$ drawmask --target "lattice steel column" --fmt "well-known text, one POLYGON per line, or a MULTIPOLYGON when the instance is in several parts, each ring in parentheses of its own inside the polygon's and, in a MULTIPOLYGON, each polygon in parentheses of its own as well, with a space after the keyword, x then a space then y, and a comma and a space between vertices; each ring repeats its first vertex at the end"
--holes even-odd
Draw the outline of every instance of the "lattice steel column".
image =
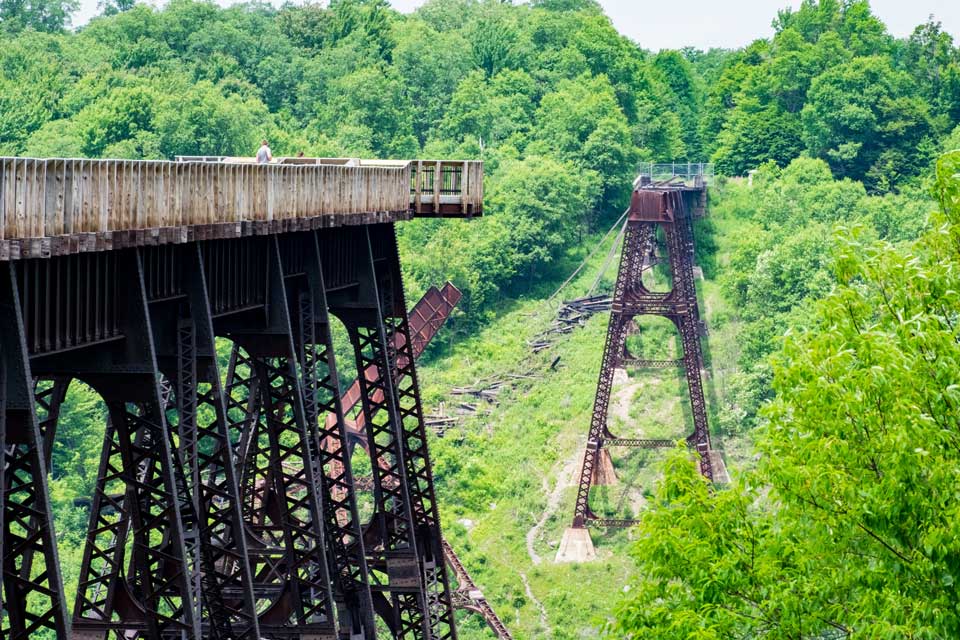
POLYGON ((255 371, 253 358, 234 342, 229 361, 225 389, 228 419, 233 431, 240 434, 234 453, 234 460, 239 469, 239 482, 243 520, 253 533, 259 533, 259 529, 265 527, 268 517, 264 509, 269 502, 268 495, 272 487, 269 477, 268 454, 260 427, 260 382, 255 371))
POLYGON ((315 441, 317 472, 323 483, 325 529, 337 597, 341 604, 341 635, 352 640, 370 640, 376 637, 376 632, 363 537, 356 499, 346 424, 342 405, 330 322, 328 314, 321 263, 315 234, 310 234, 306 263, 308 287, 299 294, 299 351, 307 420, 311 428, 316 430, 315 441))
MULTIPOLYGON (((52 449, 61 408, 70 382, 69 378, 58 377, 54 379, 38 379, 34 383, 35 408, 42 445, 44 462, 48 474, 51 466, 52 449)), ((32 572, 32 564, 36 549, 30 546, 23 555, 20 571, 22 576, 29 576, 32 572)))
POLYGON ((382 267, 381 293, 386 303, 383 310, 389 348, 388 353, 395 376, 395 387, 409 489, 422 564, 430 619, 430 629, 433 639, 457 638, 449 576, 444 558, 443 543, 428 446, 427 431, 425 424, 401 273, 399 252, 394 227, 390 225, 382 228, 387 255, 382 267))
POLYGON ((408 491, 399 428, 399 419, 386 351, 387 338, 382 319, 375 309, 366 314, 356 313, 346 324, 354 350, 359 376, 362 410, 366 416, 365 422, 372 468, 374 513, 369 535, 376 538, 376 544, 367 547, 370 567, 377 570, 371 576, 381 599, 386 592, 390 594, 389 613, 381 607, 378 611, 391 629, 395 638, 430 638, 425 596, 420 568, 411 506, 408 491), (376 375, 370 376, 365 372, 375 366, 376 375))
POLYGON ((181 320, 177 328, 177 364, 176 397, 179 417, 178 430, 183 462, 197 519, 197 534, 200 543, 198 569, 205 614, 204 636, 211 638, 258 640, 259 636, 251 575, 241 513, 239 491, 234 467, 224 398, 217 363, 212 322, 202 260, 194 247, 187 256, 189 317, 181 320))
POLYGON ((34 382, 34 393, 40 434, 43 445, 43 451, 45 463, 49 473, 52 456, 52 451, 59 419, 61 407, 65 399, 71 380, 67 377, 56 377, 52 379, 39 379, 34 382))
POLYGON ((583 527, 593 515, 589 506, 589 495, 596 464, 605 439, 615 437, 609 431, 607 418, 614 373, 623 356, 628 325, 632 317, 623 310, 623 302, 629 290, 642 285, 643 255, 653 236, 650 226, 627 222, 618 274, 613 297, 613 305, 604 347, 587 444, 582 465, 574 511, 573 527, 583 527))
POLYGON ((269 487, 260 494, 265 502, 245 497, 253 506, 251 515, 265 519, 258 529, 263 545, 250 549, 250 561, 255 568, 255 589, 260 597, 267 597, 273 602, 260 618, 261 634, 271 638, 334 638, 337 631, 323 526, 322 487, 316 472, 314 445, 315 428, 311 430, 307 420, 290 319, 285 282, 276 238, 269 241, 270 261, 270 281, 269 326, 260 332, 246 332, 234 336, 249 355, 249 362, 258 392, 251 406, 258 405, 246 417, 257 422, 250 425, 249 447, 253 452, 258 475, 269 487))
POLYGON ((115 355, 128 361, 104 366, 86 375, 105 401, 110 415, 90 517, 74 613, 74 630, 82 638, 105 638, 111 633, 120 639, 138 633, 151 640, 172 634, 189 640, 202 637, 190 578, 177 483, 177 460, 170 448, 170 428, 166 421, 139 254, 127 253, 120 277, 125 280, 123 307, 127 347, 115 355), (128 533, 133 536, 131 572, 124 578, 122 572, 128 533))
POLYGON ((365 252, 369 252, 369 281, 365 281, 364 305, 353 305, 335 310, 347 326, 357 362, 361 404, 373 470, 374 516, 368 530, 369 540, 377 539, 377 548, 367 547, 375 581, 375 605, 396 638, 456 638, 456 631, 441 544, 441 538, 420 401, 393 228, 384 224, 369 231, 365 252))
POLYGON ((3 618, 0 622, 0 637, 19 640, 34 637, 45 630, 54 632, 58 638, 66 638, 68 630, 66 608, 50 505, 43 445, 35 412, 33 388, 13 264, 8 263, 0 269, 0 298, 9 302, 0 308, 0 357, 3 361, 0 379, 3 389, 0 394, 0 428, 3 457, 2 485, 3 491, 2 527, 3 587, 3 618))
POLYGON ((611 432, 608 425, 609 402, 615 369, 629 363, 660 368, 679 365, 683 367, 689 392, 694 428, 687 441, 698 454, 701 472, 710 480, 713 476, 706 408, 701 379, 702 353, 700 344, 698 303, 693 273, 694 247, 692 220, 681 188, 641 188, 634 195, 629 216, 601 366, 590 429, 579 482, 572 527, 565 535, 557 558, 567 560, 581 560, 593 557, 592 545, 584 532, 575 532, 592 522, 605 526, 629 526, 632 520, 599 518, 590 509, 589 498, 596 471, 605 447, 616 446, 654 448, 672 445, 669 441, 638 438, 621 438, 611 432), (676 327, 681 339, 683 352, 678 360, 647 360, 630 353, 626 347, 626 339, 634 318, 642 315, 658 315, 669 319, 676 327), (650 291, 641 278, 658 228, 663 231, 672 281, 671 291, 664 293, 650 291))
POLYGON ((701 370, 702 355, 700 342, 698 317, 691 312, 674 319, 680 333, 683 347, 684 370, 688 387, 694 426, 694 431, 687 439, 688 444, 697 451, 699 459, 700 472, 708 479, 713 480, 714 474, 710 453, 711 446, 708 427, 706 403, 702 385, 701 370))

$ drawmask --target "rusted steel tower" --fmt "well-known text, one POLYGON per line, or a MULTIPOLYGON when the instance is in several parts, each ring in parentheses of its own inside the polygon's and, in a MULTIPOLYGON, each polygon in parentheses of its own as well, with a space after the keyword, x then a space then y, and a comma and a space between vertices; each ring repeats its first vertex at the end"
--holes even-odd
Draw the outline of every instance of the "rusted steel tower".
POLYGON ((638 179, 627 218, 621 257, 586 448, 581 469, 572 525, 565 533, 557 554, 557 561, 584 561, 595 557, 587 526, 622 527, 633 525, 635 520, 598 517, 590 508, 591 486, 616 481, 609 450, 616 447, 662 448, 675 446, 673 441, 619 437, 608 428, 608 413, 615 371, 628 365, 657 368, 680 365, 684 370, 691 405, 692 431, 686 441, 699 458, 700 470, 706 478, 714 479, 713 460, 701 374, 703 360, 700 341, 702 325, 699 315, 694 276, 694 253, 693 216, 705 211, 706 187, 701 174, 689 176, 686 182, 673 179, 655 183, 647 175, 638 179), (676 328, 682 345, 682 354, 679 360, 649 360, 630 353, 626 344, 627 337, 635 328, 634 319, 644 315, 661 316, 671 321, 676 328), (643 283, 642 272, 654 258, 658 231, 663 237, 673 288, 667 292, 653 292, 643 283))
POLYGON ((23 639, 50 632, 60 640, 247 638, 303 640, 376 638, 381 622, 394 638, 456 638, 452 592, 447 574, 393 224, 418 215, 462 217, 481 214, 482 169, 478 163, 382 163, 361 161, 258 165, 234 161, 156 162, 9 159, 0 159, 0 444, 2 448, 2 638, 23 639), (61 404, 71 379, 85 382, 102 397, 109 412, 75 601, 70 612, 63 590, 47 477, 61 404), (351 468, 330 328, 336 316, 349 331, 374 466, 373 515, 361 519, 351 468), (238 347, 224 386, 215 341, 226 339, 238 347))

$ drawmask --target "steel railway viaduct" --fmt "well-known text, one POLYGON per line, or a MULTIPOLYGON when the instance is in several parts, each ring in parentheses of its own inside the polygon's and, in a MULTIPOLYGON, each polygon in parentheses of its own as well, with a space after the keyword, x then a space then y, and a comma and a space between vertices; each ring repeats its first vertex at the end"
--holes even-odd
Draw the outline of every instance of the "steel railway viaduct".
POLYGON ((184 158, 177 162, 0 158, 0 445, 2 449, 2 637, 86 640, 180 639, 367 640, 378 637, 456 639, 454 606, 482 609, 469 595, 476 587, 453 557, 458 590, 446 564, 414 358, 422 336, 407 317, 394 224, 417 217, 469 217, 482 215, 481 162, 400 162, 300 159, 260 165, 223 158, 184 158), (82 380, 103 398, 108 415, 75 599, 66 603, 47 480, 61 403, 71 380, 82 380), (348 421, 340 393, 338 364, 357 376, 358 420, 348 421), (331 317, 345 326, 355 361, 347 367, 334 356, 331 317), (369 453, 372 476, 361 484, 351 473, 351 447, 358 439, 369 453), (227 372, 220 370, 215 346, 219 338, 234 344, 227 372))

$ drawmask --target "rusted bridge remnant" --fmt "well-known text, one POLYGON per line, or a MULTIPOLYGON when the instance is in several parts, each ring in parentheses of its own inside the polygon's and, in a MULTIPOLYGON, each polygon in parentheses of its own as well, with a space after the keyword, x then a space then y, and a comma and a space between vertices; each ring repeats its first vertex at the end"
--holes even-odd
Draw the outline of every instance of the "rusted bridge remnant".
POLYGON ((475 162, 314 161, 263 165, 217 159, 178 162, 0 159, 0 434, 2 438, 3 612, 0 637, 20 640, 51 632, 57 639, 373 639, 382 627, 394 638, 456 638, 453 591, 446 566, 414 358, 419 336, 408 321, 394 223, 418 216, 464 217, 482 214, 482 166, 475 162), (75 599, 71 612, 65 597, 53 525, 47 476, 60 406, 72 379, 86 383, 103 398, 109 413, 75 599), (361 518, 333 345, 333 322, 341 322, 352 346, 364 432, 373 471, 368 514, 361 518), (221 375, 215 341, 227 339, 235 346, 226 377, 221 375))
POLYGON ((694 276, 694 247, 693 218, 706 212, 707 181, 712 173, 707 164, 650 164, 636 181, 625 225, 620 265, 612 300, 612 305, 589 432, 580 474, 572 525, 565 533, 557 554, 557 561, 584 561, 595 557, 587 526, 624 527, 637 522, 629 519, 600 517, 590 509, 590 495, 592 486, 612 483, 616 479, 609 449, 615 447, 661 448, 673 446, 673 441, 619 437, 608 428, 608 413, 615 372, 627 366, 650 368, 683 367, 691 405, 692 432, 685 440, 699 458, 700 470, 706 478, 714 480, 716 454, 712 451, 701 374, 703 363, 700 339, 703 326, 700 319, 694 276), (652 360, 629 352, 626 341, 628 335, 636 330, 634 319, 645 314, 668 318, 678 330, 683 355, 677 360, 652 360), (662 260, 656 252, 658 230, 662 235, 673 288, 665 292, 651 291, 643 282, 643 271, 662 260))

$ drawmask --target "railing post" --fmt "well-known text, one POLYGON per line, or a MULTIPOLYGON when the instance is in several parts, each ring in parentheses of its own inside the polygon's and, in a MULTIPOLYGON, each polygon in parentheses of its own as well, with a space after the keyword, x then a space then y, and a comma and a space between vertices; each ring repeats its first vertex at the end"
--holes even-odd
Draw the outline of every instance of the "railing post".
POLYGON ((461 213, 464 215, 468 214, 468 200, 467 196, 469 187, 469 181, 468 164, 465 160, 462 164, 460 187, 461 213))
POLYGON ((423 161, 418 159, 416 165, 415 188, 415 210, 417 215, 422 214, 422 189, 423 167, 423 161))
POLYGON ((433 190, 433 207, 434 215, 438 215, 440 210, 440 198, 442 182, 442 175, 441 162, 436 160, 435 164, 433 190))

